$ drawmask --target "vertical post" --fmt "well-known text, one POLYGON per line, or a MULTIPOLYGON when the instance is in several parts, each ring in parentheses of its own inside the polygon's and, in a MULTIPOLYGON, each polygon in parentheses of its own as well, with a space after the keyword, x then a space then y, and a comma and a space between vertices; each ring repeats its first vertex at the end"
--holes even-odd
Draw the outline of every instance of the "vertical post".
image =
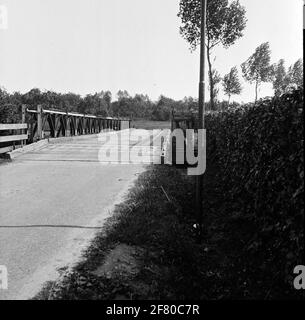
POLYGON ((86 120, 85 115, 82 119, 82 125, 83 133, 81 134, 85 135, 86 133, 86 127, 85 129, 86 124, 86 120))
POLYGON ((65 137, 67 137, 71 135, 71 122, 69 118, 68 112, 67 111, 65 116, 63 116, 63 117, 65 125, 65 137), (69 127, 70 125, 70 129, 69 127))
MULTIPOLYGON (((26 123, 26 105, 22 105, 22 124, 26 123)), ((21 147, 22 147, 26 144, 26 140, 22 140, 21 143, 21 147)), ((22 130, 22 134, 24 134, 26 130, 22 130)))
MULTIPOLYGON (((206 58, 205 51, 205 47, 206 25, 206 20, 207 0, 201 0, 201 30, 200 53, 200 71, 199 94, 199 106, 198 104, 199 110, 198 129, 204 129, 205 125, 204 123, 205 103, 205 56, 206 58)), ((196 208, 198 217, 199 231, 199 239, 201 239, 203 232, 203 175, 196 176, 196 208)))
POLYGON ((78 117, 74 117, 74 135, 77 136, 78 136, 78 117))
POLYGON ((39 105, 37 107, 37 134, 38 140, 41 140, 43 138, 42 125, 42 107, 43 106, 39 105))

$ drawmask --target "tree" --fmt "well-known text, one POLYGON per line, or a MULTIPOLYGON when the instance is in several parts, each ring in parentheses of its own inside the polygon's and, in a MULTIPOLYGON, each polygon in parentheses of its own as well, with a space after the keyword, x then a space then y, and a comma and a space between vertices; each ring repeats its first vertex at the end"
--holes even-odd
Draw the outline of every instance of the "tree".
POLYGON ((237 67, 233 67, 228 74, 224 76, 223 81, 223 85, 224 93, 229 97, 228 101, 228 105, 230 103, 230 99, 232 95, 239 95, 242 91, 242 87, 238 76, 238 72, 237 67))
POLYGON ((251 83, 255 82, 255 102, 257 102, 258 92, 259 86, 260 88, 261 83, 266 82, 271 82, 273 73, 272 67, 270 64, 270 56, 271 52, 270 49, 269 42, 266 42, 257 47, 253 55, 250 56, 246 62, 241 65, 243 76, 245 80, 251 83))
POLYGON ((111 107, 112 95, 110 91, 106 91, 104 94, 103 99, 105 100, 107 108, 106 113, 107 111, 107 116, 110 116, 111 114, 111 107))
POLYGON ((24 103, 32 106, 36 106, 40 104, 44 104, 45 102, 45 98, 39 88, 34 88, 32 89, 24 95, 24 103))
POLYGON ((215 106, 217 98, 219 92, 219 88, 217 86, 221 81, 222 79, 218 71, 214 69, 212 69, 212 80, 209 85, 209 89, 211 90, 211 85, 212 83, 212 87, 213 103, 211 103, 211 110, 217 109, 215 107, 215 106))
POLYGON ((186 112, 191 113, 197 110, 198 102, 198 100, 193 98, 193 97, 188 96, 190 97, 184 97, 183 101, 181 101, 181 108, 182 112, 186 112))
MULTIPOLYGON (((10 95, 6 90, 6 89, 0 86, 0 123, 18 123, 20 120, 20 111, 18 107, 19 103, 17 100, 17 105, 13 103, 16 102, 14 98, 15 94, 14 95, 10 95)), ((1 131, 0 134, 1 136, 1 131)))
POLYGON ((303 61, 304 60, 300 59, 298 61, 289 68, 288 74, 289 84, 298 87, 303 87, 303 61))
MULTIPOLYGON (((214 108, 214 94, 213 69, 211 59, 213 48, 220 44, 227 48, 234 44, 237 40, 243 36, 243 32, 246 26, 247 21, 245 16, 246 12, 244 7, 236 0, 230 3, 228 0, 209 0, 207 3, 207 35, 206 43, 209 71, 210 93, 211 107, 214 108)), ((201 0, 180 0, 180 8, 178 16, 181 18, 182 24, 180 28, 180 34, 188 41, 193 51, 200 44, 201 18, 201 0)))
POLYGON ((280 59, 278 63, 273 66, 273 80, 273 87, 275 91, 275 95, 278 96, 280 96, 286 92, 289 84, 289 81, 285 66, 285 62, 284 59, 280 59))
POLYGON ((117 94, 117 98, 119 101, 123 99, 127 99, 131 98, 129 94, 126 90, 119 90, 117 94))

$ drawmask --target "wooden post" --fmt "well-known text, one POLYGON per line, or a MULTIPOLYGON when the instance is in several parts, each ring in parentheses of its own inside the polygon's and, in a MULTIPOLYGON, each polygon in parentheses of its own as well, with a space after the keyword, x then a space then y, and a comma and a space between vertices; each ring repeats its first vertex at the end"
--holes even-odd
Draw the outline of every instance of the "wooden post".
POLYGON ((75 119, 75 136, 78 136, 79 135, 78 131, 79 123, 79 119, 77 116, 75 119))
POLYGON ((68 137, 69 136, 69 132, 71 136, 71 123, 69 118, 68 111, 65 117, 64 115, 65 129, 65 137, 68 137), (69 127, 70 125, 70 129, 69 127))
POLYGON ((42 140, 43 136, 42 123, 42 107, 43 106, 39 105, 37 107, 37 136, 38 140, 42 140))
MULTIPOLYGON (((204 118, 205 114, 205 62, 206 54, 205 50, 206 28, 206 22, 207 0, 201 0, 201 30, 200 53, 200 71, 199 94, 199 98, 198 105, 199 109, 198 130, 205 128, 204 118)), ((196 177, 196 205, 197 217, 199 228, 199 241, 202 241, 203 229, 203 174, 196 177)))
MULTIPOLYGON (((26 105, 22 105, 22 123, 26 123, 26 105)), ((21 143, 21 147, 22 147, 26 144, 26 140, 22 140, 21 143)), ((26 133, 25 130, 22 130, 22 134, 26 133)))
POLYGON ((173 107, 170 113, 171 128, 171 132, 175 131, 174 130, 174 110, 173 107))

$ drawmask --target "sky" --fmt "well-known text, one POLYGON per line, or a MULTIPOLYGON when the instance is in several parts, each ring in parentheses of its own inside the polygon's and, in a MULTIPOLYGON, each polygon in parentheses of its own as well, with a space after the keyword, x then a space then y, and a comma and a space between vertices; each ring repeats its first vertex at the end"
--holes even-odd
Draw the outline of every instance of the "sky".
MULTIPOLYGON (((198 97, 199 51, 191 52, 188 44, 179 33, 180 20, 177 16, 180 0, 11 0, 0 0, 0 23, 4 21, 3 12, 7 12, 7 25, 0 27, 0 86, 5 88, 10 92, 19 91, 23 93, 35 87, 45 90, 51 90, 59 92, 73 92, 83 95, 109 89, 115 96, 118 90, 126 90, 131 94, 140 93, 147 94, 155 101, 162 94, 175 99, 181 99, 187 96, 198 97)), ((223 77, 234 66, 238 66, 241 78, 240 65, 248 58, 261 43, 269 41, 272 52, 272 63, 284 58, 288 66, 303 56, 302 16, 303 8, 303 0, 239 0, 246 7, 248 21, 244 36, 228 49, 220 48, 214 49, 215 67, 223 77)), ((243 93, 239 96, 234 96, 232 100, 246 102, 254 100, 254 86, 243 82, 243 93)), ((259 93, 260 97, 273 95, 272 84, 263 84, 259 93)), ((220 93, 220 99, 225 97, 220 93)))

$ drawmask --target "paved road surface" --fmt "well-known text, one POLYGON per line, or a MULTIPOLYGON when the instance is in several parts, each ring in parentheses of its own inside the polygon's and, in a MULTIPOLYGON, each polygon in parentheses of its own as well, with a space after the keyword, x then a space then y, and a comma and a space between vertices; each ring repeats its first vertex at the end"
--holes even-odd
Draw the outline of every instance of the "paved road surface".
MULTIPOLYGON (((0 265, 5 265, 8 269, 9 290, 0 290, 0 299, 24 299, 33 296, 45 281, 55 279, 58 275, 57 268, 78 260, 81 250, 87 246, 89 241, 99 229, 110 214, 114 204, 122 200, 122 196, 128 189, 139 174, 145 170, 145 164, 107 164, 99 162, 99 154, 103 148, 103 139, 93 136, 85 136, 69 141, 51 144, 36 152, 30 152, 20 156, 11 163, 0 164, 0 265)), ((147 164, 152 160, 147 155, 152 148, 149 140, 138 142, 135 138, 130 145, 137 147, 145 147, 141 150, 147 164)), ((130 150, 126 143, 128 134, 123 136, 119 154, 123 154, 130 150)), ((153 152, 156 158, 160 157, 160 148, 154 148, 153 152)), ((154 139, 158 136, 156 132, 154 139)))

